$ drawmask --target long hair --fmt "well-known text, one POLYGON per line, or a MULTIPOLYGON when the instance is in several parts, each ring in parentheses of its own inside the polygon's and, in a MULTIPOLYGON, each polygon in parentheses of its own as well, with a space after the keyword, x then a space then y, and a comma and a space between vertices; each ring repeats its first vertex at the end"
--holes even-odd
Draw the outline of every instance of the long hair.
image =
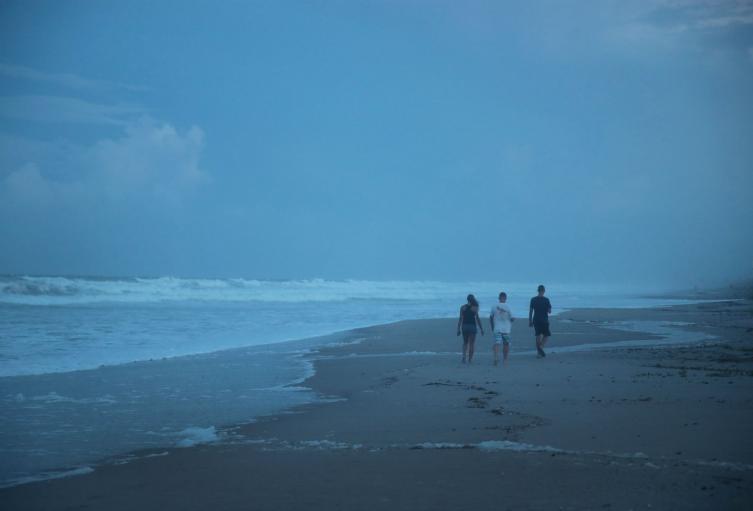
POLYGON ((473 307, 478 307, 479 305, 478 301, 476 300, 474 295, 473 294, 469 294, 467 297, 468 304, 470 304, 472 308, 473 307))

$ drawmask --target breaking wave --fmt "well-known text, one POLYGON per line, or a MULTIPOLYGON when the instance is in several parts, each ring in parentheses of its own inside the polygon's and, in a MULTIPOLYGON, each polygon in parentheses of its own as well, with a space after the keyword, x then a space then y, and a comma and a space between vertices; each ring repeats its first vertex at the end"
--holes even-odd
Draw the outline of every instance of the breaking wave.
POLYGON ((255 301, 262 302, 336 302, 366 300, 389 300, 393 301, 414 300, 461 299, 471 288, 478 292, 488 287, 490 293, 494 293, 497 285, 486 283, 453 283, 426 281, 387 281, 310 279, 306 280, 258 280, 238 278, 228 279, 191 279, 172 277, 115 279, 80 277, 0 276, 0 302, 31 305, 60 305, 94 303, 141 303, 175 301, 241 302, 255 301))

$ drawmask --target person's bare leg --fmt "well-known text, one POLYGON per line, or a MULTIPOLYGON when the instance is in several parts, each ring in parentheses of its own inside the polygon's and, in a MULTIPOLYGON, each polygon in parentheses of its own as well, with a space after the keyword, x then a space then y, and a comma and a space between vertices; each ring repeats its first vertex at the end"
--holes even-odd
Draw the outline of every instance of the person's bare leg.
POLYGON ((510 347, 509 343, 505 342, 503 345, 503 364, 507 364, 509 353, 509 349, 510 347))
POLYGON ((536 338, 536 344, 537 352, 540 359, 543 355, 544 357, 543 353, 542 344, 544 336, 542 335, 537 335, 536 338))
POLYGON ((546 356, 546 354, 543 349, 547 342, 549 337, 547 336, 542 336, 541 343, 540 342, 541 348, 541 353, 542 357, 545 356, 546 356))
POLYGON ((469 344, 468 353, 468 363, 471 363, 473 357, 475 345, 475 339, 476 335, 475 334, 471 334, 469 335, 469 339, 468 346, 469 344))
POLYGON ((498 365, 499 361, 499 344, 495 343, 493 346, 494 362, 494 366, 498 365))
POLYGON ((469 349, 469 334, 463 333, 463 348, 462 359, 462 363, 466 363, 468 351, 469 349))

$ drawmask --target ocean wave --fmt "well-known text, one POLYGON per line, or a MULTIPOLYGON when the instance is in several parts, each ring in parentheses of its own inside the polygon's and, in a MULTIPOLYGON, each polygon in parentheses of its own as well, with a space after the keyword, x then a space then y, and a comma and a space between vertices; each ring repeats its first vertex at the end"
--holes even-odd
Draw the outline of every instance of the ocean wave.
POLYGON ((17 282, 4 286, 3 293, 11 295, 46 296, 73 296, 79 293, 79 288, 74 285, 56 285, 52 283, 17 282))
POLYGON ((496 289, 495 285, 484 283, 449 283, 429 281, 388 281, 311 279, 297 280, 261 280, 237 278, 227 279, 193 279, 169 277, 114 279, 78 277, 7 276, 0 278, 0 302, 30 305, 59 305, 93 303, 139 303, 181 301, 216 302, 334 302, 357 301, 415 301, 462 297, 472 290, 476 292, 496 289))

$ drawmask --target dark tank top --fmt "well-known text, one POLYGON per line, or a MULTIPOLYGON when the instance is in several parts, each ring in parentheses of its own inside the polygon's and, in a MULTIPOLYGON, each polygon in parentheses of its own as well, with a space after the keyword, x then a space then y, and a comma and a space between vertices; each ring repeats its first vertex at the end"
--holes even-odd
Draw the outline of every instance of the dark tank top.
POLYGON ((463 312, 462 314, 463 318, 463 324, 475 324, 475 318, 476 314, 472 307, 468 305, 464 305, 463 312))

